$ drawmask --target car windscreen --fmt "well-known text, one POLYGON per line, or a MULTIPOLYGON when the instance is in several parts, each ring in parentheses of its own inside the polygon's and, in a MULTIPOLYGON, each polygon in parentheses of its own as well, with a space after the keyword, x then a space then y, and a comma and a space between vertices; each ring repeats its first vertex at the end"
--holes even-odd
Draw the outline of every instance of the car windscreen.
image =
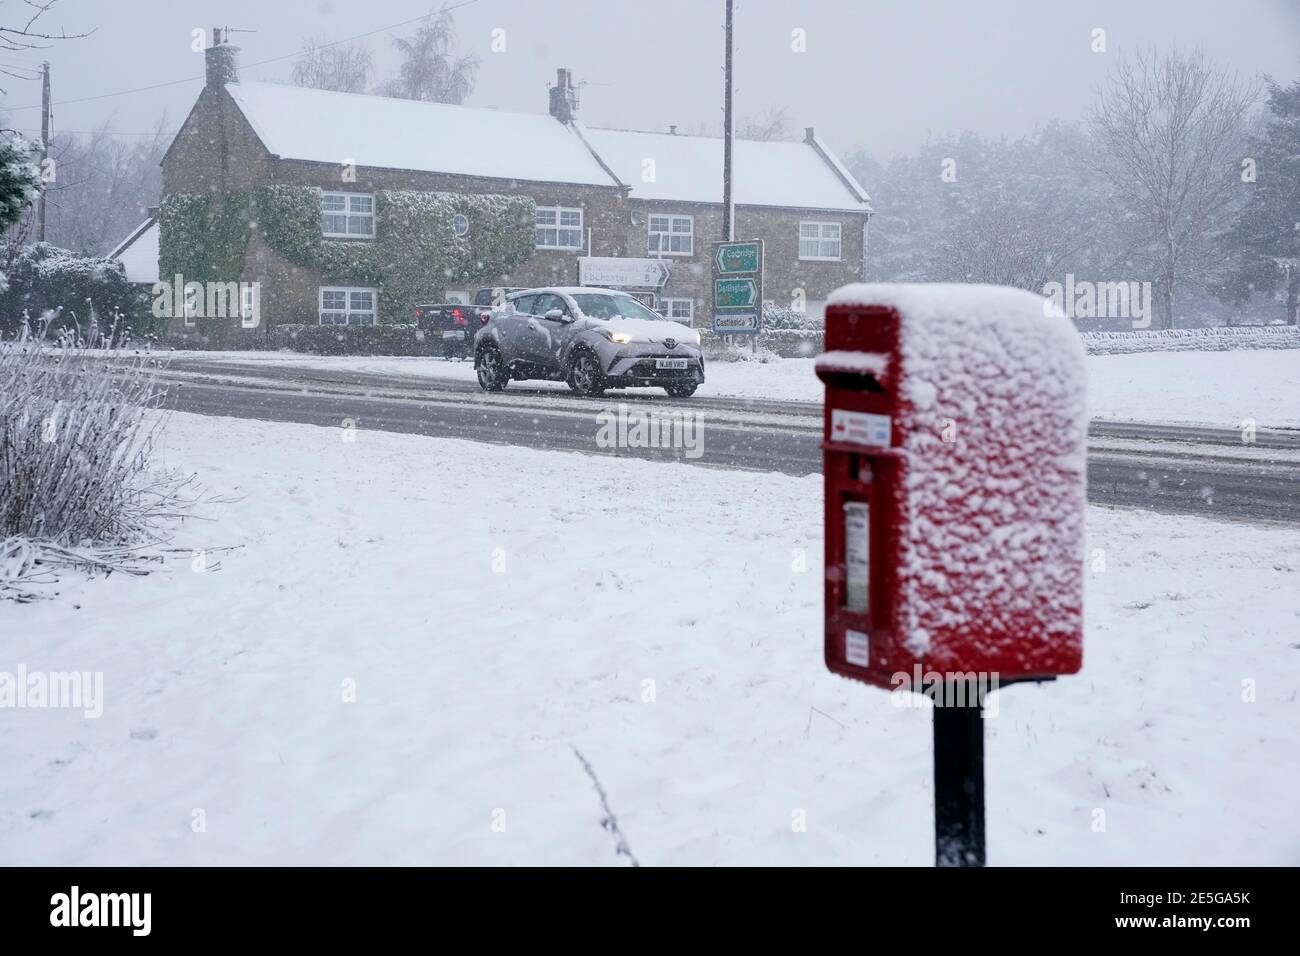
POLYGON ((617 296, 602 294, 573 294, 572 298, 586 317, 600 319, 629 318, 660 321, 663 317, 647 308, 632 296, 617 296))

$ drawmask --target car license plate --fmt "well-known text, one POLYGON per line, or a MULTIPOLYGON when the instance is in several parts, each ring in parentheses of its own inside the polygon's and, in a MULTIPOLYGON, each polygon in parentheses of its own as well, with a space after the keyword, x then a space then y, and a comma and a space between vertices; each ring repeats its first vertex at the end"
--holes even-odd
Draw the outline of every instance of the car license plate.
POLYGON ((445 331, 441 334, 443 339, 452 339, 463 340, 465 336, 465 330, 451 330, 449 331, 445 331))
POLYGON ((684 358, 671 358, 665 359, 661 358, 656 360, 656 369, 666 369, 683 370, 688 367, 688 360, 684 358))

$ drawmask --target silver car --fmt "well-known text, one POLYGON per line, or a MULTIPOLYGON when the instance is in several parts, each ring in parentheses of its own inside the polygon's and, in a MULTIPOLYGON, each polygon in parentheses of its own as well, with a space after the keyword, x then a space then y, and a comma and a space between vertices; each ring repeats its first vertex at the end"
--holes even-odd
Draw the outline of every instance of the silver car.
POLYGON ((579 394, 596 396, 611 388, 658 385, 675 397, 690 397, 704 380, 704 365, 699 333, 681 324, 664 319, 626 292, 590 287, 551 287, 525 290, 510 295, 504 305, 494 311, 475 337, 475 365, 479 383, 486 391, 501 391, 511 379, 564 380, 579 394))

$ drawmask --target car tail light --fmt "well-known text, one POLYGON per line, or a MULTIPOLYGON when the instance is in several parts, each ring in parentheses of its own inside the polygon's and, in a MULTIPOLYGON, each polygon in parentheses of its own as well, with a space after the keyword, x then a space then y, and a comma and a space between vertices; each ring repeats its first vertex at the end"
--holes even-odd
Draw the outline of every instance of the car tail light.
POLYGON ((454 309, 452 314, 455 324, 459 326, 466 326, 466 321, 461 312, 458 308, 454 309))
POLYGON ((485 311, 480 313, 480 321, 485 324, 489 321, 490 313, 485 311))

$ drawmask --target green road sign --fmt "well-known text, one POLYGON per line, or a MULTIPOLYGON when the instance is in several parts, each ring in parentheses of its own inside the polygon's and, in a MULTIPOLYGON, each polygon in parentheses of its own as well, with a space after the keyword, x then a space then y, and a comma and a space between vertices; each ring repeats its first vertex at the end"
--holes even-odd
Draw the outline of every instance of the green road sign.
POLYGON ((714 302, 715 308, 753 308, 758 300, 758 287, 755 279, 748 278, 744 279, 715 279, 715 297, 714 302))
POLYGON ((750 241, 718 244, 715 255, 717 275, 756 273, 759 269, 761 256, 759 242, 750 241))

